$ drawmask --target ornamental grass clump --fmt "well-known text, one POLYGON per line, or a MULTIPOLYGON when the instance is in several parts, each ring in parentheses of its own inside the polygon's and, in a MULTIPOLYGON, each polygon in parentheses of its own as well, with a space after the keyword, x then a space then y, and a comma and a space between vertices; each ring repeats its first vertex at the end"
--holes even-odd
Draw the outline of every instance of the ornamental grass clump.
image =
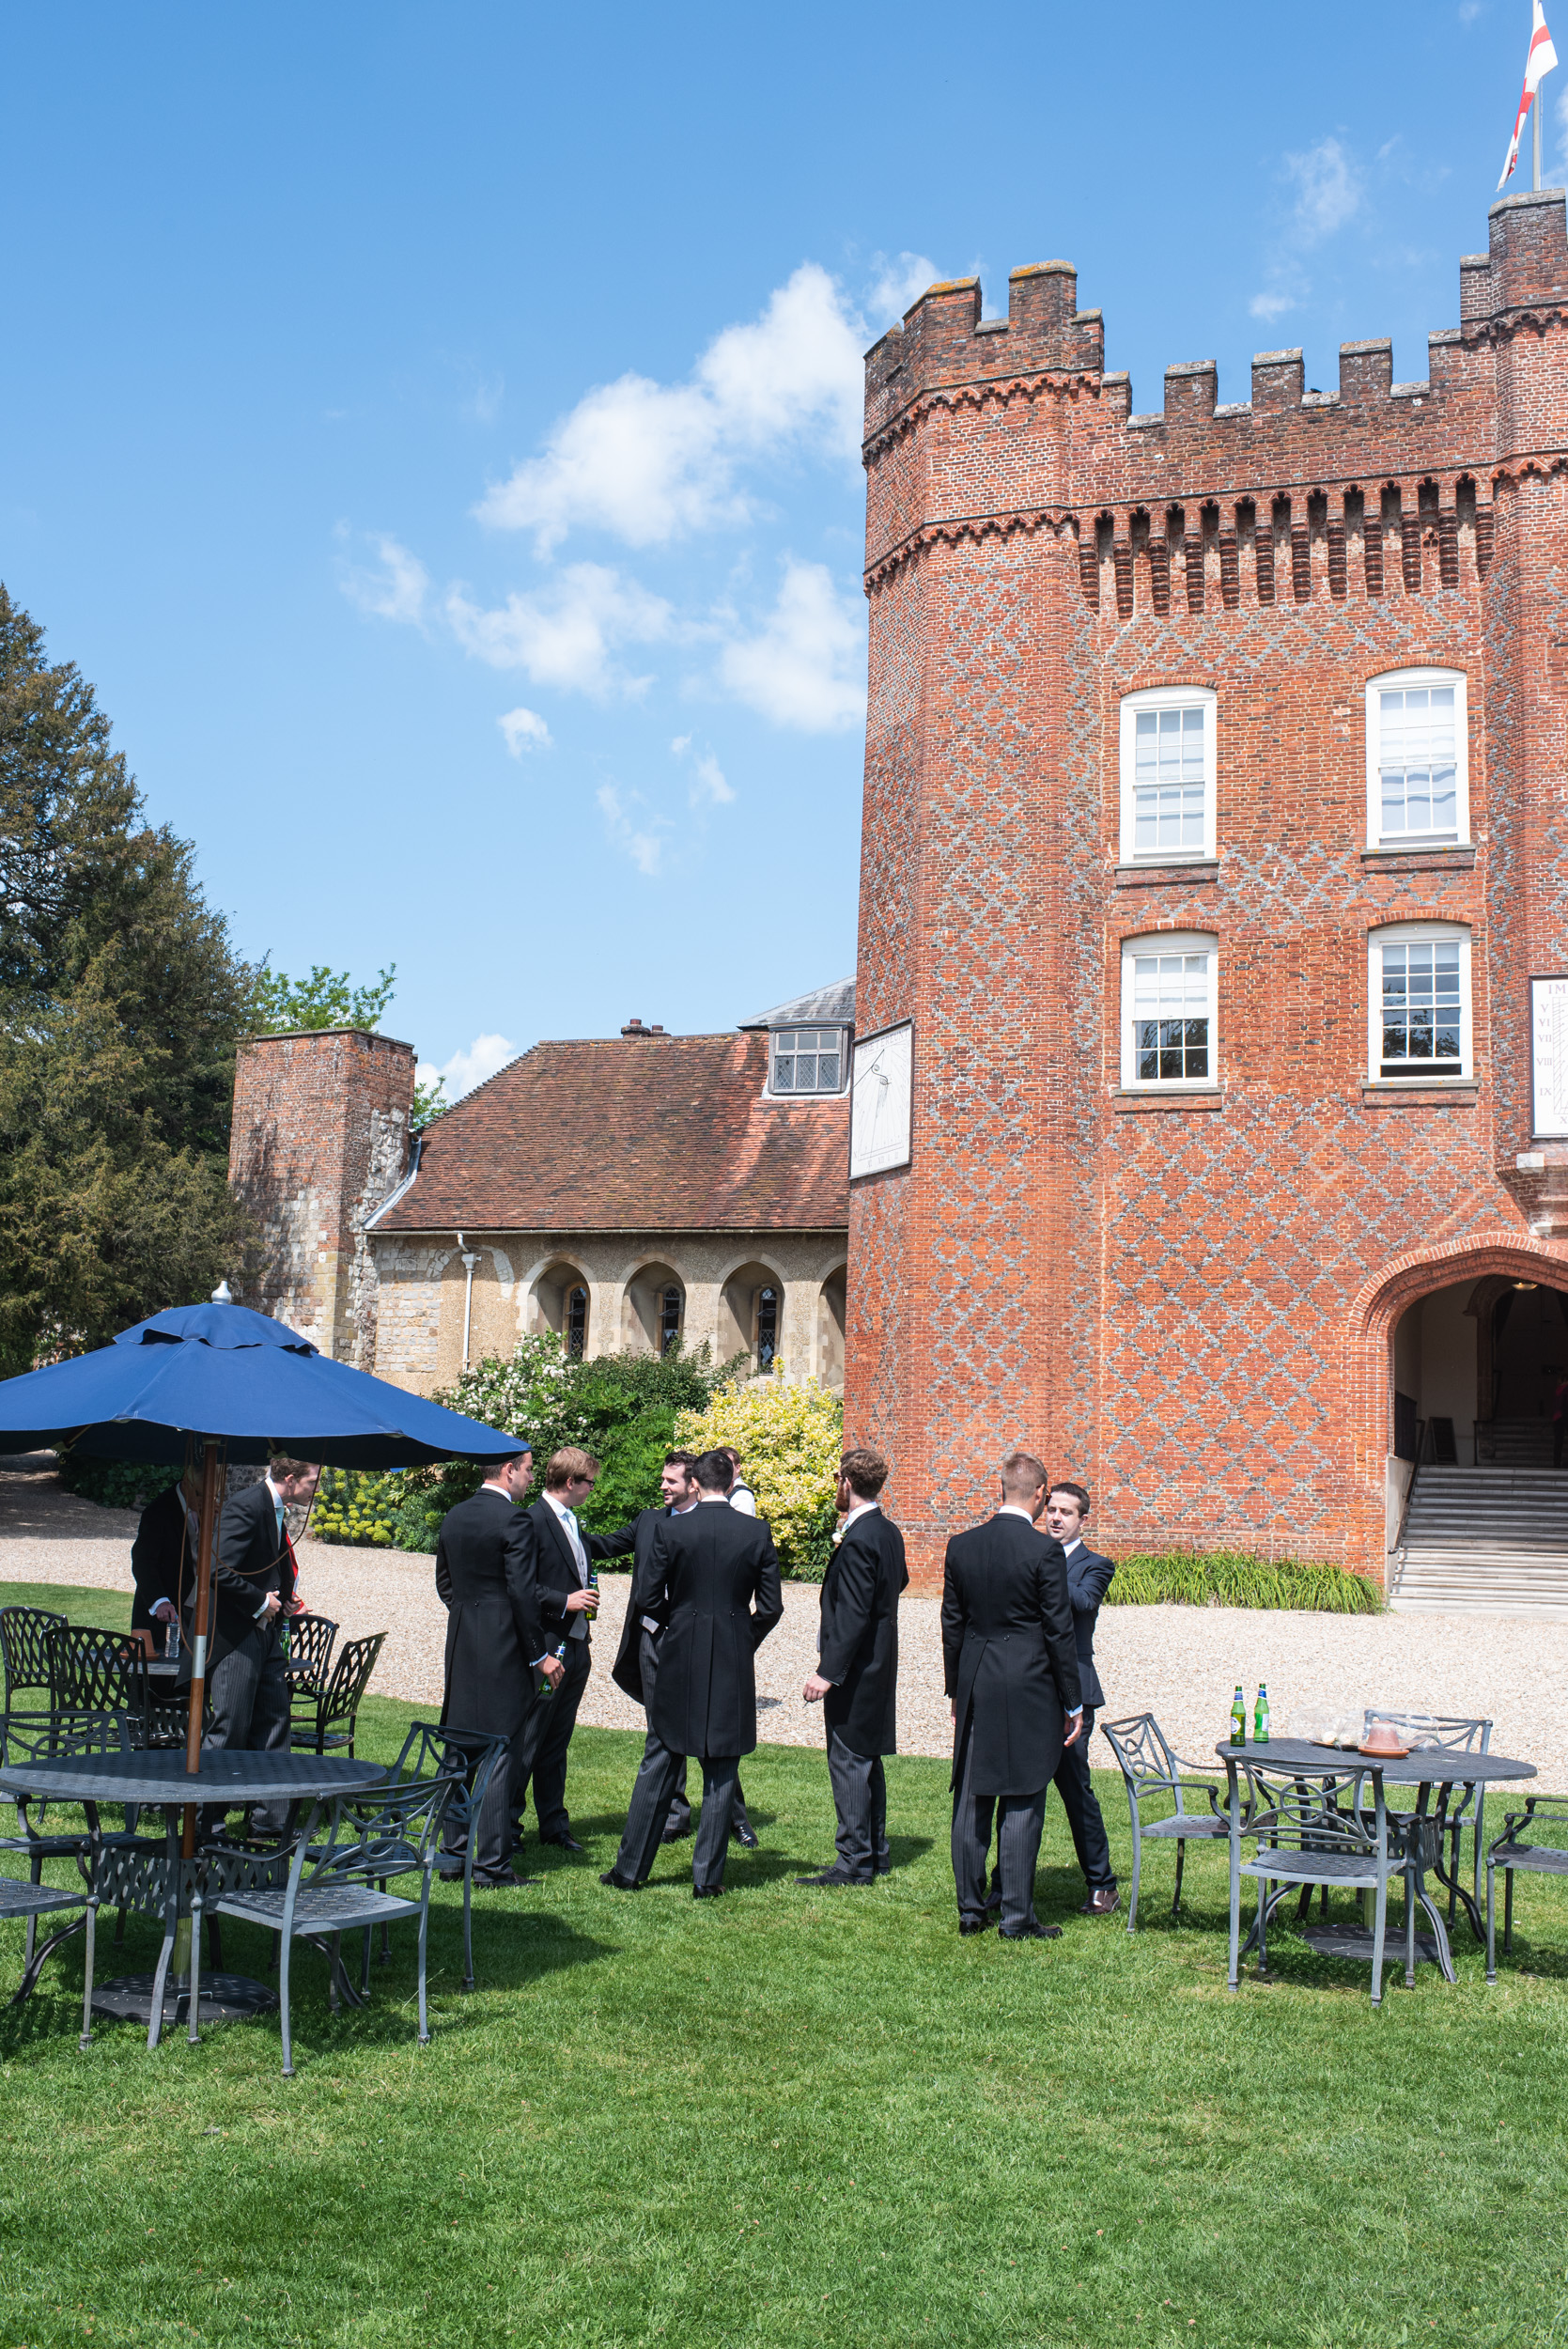
POLYGON ((1271 1560, 1245 1553, 1220 1551, 1130 1555, 1120 1558, 1105 1603, 1126 1605, 1177 1604, 1364 1614, 1383 1611, 1383 1595, 1370 1579, 1330 1563, 1271 1560))
POLYGON ((825 1573, 837 1520, 834 1496, 843 1443, 843 1414, 841 1399, 811 1383, 794 1386, 770 1378, 716 1394, 705 1409, 678 1412, 675 1424, 675 1444, 697 1452, 730 1444, 742 1455, 743 1476, 754 1494, 759 1513, 768 1519, 784 1574, 790 1579, 820 1580, 825 1573))

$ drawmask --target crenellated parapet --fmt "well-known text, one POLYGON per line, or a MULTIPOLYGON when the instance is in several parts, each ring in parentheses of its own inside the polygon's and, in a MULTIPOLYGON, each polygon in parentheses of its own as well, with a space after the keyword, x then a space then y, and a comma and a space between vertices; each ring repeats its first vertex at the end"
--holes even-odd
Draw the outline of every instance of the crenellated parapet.
POLYGON ((1436 592, 1485 578, 1492 555, 1494 491, 1513 478, 1557 470, 1568 456, 1568 226, 1562 190, 1508 196, 1491 208, 1489 253, 1460 261, 1460 324, 1430 334, 1425 378, 1395 382, 1391 341, 1379 337, 1341 344, 1337 387, 1310 385, 1300 348, 1258 352, 1247 401, 1221 402, 1214 360, 1183 361, 1166 368, 1160 409, 1135 412, 1129 377, 1105 370, 1101 314, 1078 309, 1076 272, 1061 260, 1012 272, 1007 319, 986 319, 977 278, 933 286, 866 357, 865 456, 868 474, 867 587, 944 541, 1040 532, 1074 537, 1082 593, 1100 613, 1188 609, 1436 592))

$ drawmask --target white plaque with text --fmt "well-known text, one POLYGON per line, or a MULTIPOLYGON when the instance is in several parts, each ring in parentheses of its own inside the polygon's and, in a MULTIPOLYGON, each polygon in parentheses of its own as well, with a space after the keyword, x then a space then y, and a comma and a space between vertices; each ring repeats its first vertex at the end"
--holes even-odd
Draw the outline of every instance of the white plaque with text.
POLYGON ((1568 977, 1533 978, 1530 983, 1533 1117, 1533 1134, 1538 1137, 1568 1137, 1568 977))
POLYGON ((909 1163, 911 1149, 912 1025, 907 1022, 863 1041, 857 1041, 854 1050, 849 1171, 851 1178, 875 1174, 909 1163))

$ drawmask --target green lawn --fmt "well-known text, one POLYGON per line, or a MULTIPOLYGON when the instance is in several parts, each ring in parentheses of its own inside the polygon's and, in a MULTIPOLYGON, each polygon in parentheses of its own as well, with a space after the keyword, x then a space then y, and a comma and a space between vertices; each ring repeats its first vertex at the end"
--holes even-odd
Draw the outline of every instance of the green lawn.
MULTIPOLYGON (((1457 1989, 1423 1968, 1413 1994, 1391 1968, 1383 2013, 1370 2010, 1364 1975, 1279 1937, 1273 1980, 1225 1992, 1224 1863, 1201 1853, 1179 1926, 1169 1919, 1170 1856, 1155 1855, 1140 1934, 1075 1915, 1081 1892, 1059 1806, 1049 1811, 1037 1901, 1067 1932, 1053 1945, 958 1939, 947 1856, 945 1768, 919 1759, 889 1768, 895 1873, 867 1891, 801 1894, 790 1875, 831 1856, 831 1805, 819 1754, 764 1746, 743 1772, 763 1850, 733 1857, 723 1902, 691 1903, 688 1844, 671 1850, 642 1895, 602 1890, 641 1741, 624 1733, 580 1732, 568 1792, 588 1859, 527 1850, 545 1889, 484 1897, 475 1927, 478 1993, 461 1997, 459 1907, 443 1889, 432 1922, 433 2045, 414 2047, 412 1937, 405 1929, 366 2014, 329 2016, 319 1960, 300 1958, 296 2080, 281 2080, 276 2019, 213 2030, 194 2051, 178 2038, 150 2059, 132 2027, 104 2025, 85 2056, 75 2047, 81 1960, 73 1953, 20 2015, 0 2011, 6 2159, 0 2174, 0 2342, 277 2343, 908 2344, 1194 2342, 1210 2349, 1455 2340, 1472 2348, 1568 2340, 1568 2170, 1561 2120, 1568 1985, 1568 1897, 1527 1879, 1522 1944, 1494 1991, 1462 1926, 1457 1989)), ((362 1715, 365 1748, 390 1757, 411 1708, 380 1701, 362 1715)), ((1127 1843, 1120 1781, 1099 1780, 1120 1861, 1127 1843)), ((264 1942, 230 1927, 227 1962, 263 1968, 264 1942)), ((132 1923, 129 1966, 151 1965, 152 1930, 132 1923)), ((0 1931, 0 1969, 19 1970, 21 1929, 0 1931)))

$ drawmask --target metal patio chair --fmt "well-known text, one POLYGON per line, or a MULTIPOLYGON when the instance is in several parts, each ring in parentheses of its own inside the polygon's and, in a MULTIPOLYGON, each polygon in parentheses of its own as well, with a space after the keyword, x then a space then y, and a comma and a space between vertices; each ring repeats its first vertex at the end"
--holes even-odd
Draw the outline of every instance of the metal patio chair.
MULTIPOLYGON (((472 1889, 476 1838, 474 1829, 496 1767, 503 1766, 511 1742, 505 1735, 416 1722, 412 1724, 394 1773, 395 1782, 400 1776, 417 1735, 430 1741, 429 1751, 439 1740, 449 1757, 456 1757, 455 1781, 445 1814, 442 1857, 449 1862, 462 1840, 464 1971, 461 1988, 467 1993, 474 1988, 472 1942, 472 1889)), ((454 1762, 447 1757, 440 1766, 452 1771, 454 1762)), ((383 1963, 388 1954, 383 1930, 383 1963)))
MULTIPOLYGON (((43 1832, 44 1801, 23 1796, 15 1799, 22 1834, 0 1839, 0 1851, 26 1854, 31 1864, 27 1882, 0 1874, 0 1920, 26 1920, 24 1968, 21 1984, 9 2003, 19 2005, 33 1990, 48 1956, 79 1929, 85 1929, 85 1979, 83 2029, 79 2044, 85 2047, 91 2039, 91 2004, 96 1941, 98 1861, 104 1848, 147 1843, 130 1828, 107 1832, 96 1821, 96 1809, 69 1831, 43 1832), (45 1859, 73 1859, 87 1888, 84 1893, 70 1892, 41 1883, 45 1859), (72 1910, 84 1911, 48 1939, 41 1949, 37 1948, 38 1919, 72 1910)), ((123 1713, 52 1715, 42 1723, 19 1723, 12 1736, 9 1758, 15 1763, 122 1752, 131 1749, 130 1722, 123 1713)), ((120 1910, 116 1939, 123 1936, 124 1911, 120 1910)))
POLYGON ((66 1614, 23 1605, 0 1608, 0 1665, 4 1673, 4 1720, 0 1741, 8 1735, 13 1712, 31 1722, 48 1716, 50 1679, 46 1636, 51 1628, 67 1626, 66 1614), (22 1707, 16 1703, 21 1695, 40 1700, 32 1707, 22 1707))
POLYGON ((294 2076, 289 1988, 292 1943, 303 1937, 322 1950, 329 1962, 329 2006, 337 2013, 342 1991, 354 2005, 365 2002, 349 1986, 340 1955, 343 1933, 361 1931, 365 1937, 362 1983, 367 1988, 371 1935, 375 1926, 411 1916, 418 1919, 418 2045, 427 2046, 427 1962, 429 1897, 444 1815, 468 1757, 456 1755, 442 1733, 419 1726, 407 1738, 398 1767, 411 1756, 437 1760, 435 1774, 408 1776, 362 1798, 333 1807, 331 1830, 324 1843, 312 1840, 327 1805, 318 1802, 296 1846, 286 1885, 236 1890, 216 1902, 217 1913, 261 1926, 280 1937, 278 1964, 284 2077, 294 2076), (420 1876, 419 1897, 400 1897, 382 1889, 391 1881, 412 1873, 420 1876))
POLYGON ((1176 1842, 1177 1852, 1172 1915, 1179 1911, 1187 1843, 1224 1840, 1229 1834, 1225 1782, 1198 1774, 1203 1766, 1182 1762, 1150 1712, 1116 1721, 1097 1724, 1110 1745, 1122 1772, 1131 1812, 1133 1860, 1126 1931, 1135 1931, 1143 1839, 1176 1842), (1172 1815, 1147 1819, 1142 1814, 1143 1803, 1168 1797, 1175 1804, 1172 1815), (1208 1811, 1188 1810, 1185 1797, 1188 1793, 1203 1793, 1208 1801, 1208 1811))
POLYGON ((1258 1909, 1255 1928, 1260 1973, 1267 1971, 1267 1921, 1283 1900, 1299 1888, 1333 1887, 1374 1892, 1371 2000, 1374 2007, 1381 2004, 1389 1875, 1405 1877, 1407 1937, 1413 1939, 1415 1904, 1412 1884, 1397 1852, 1391 1854, 1390 1828, 1397 1841, 1397 1817, 1385 1809, 1381 1772, 1370 1770, 1373 1800, 1341 1807, 1342 1781, 1281 1777, 1250 1757, 1237 1763, 1248 1781, 1247 1798, 1231 1856, 1229 1988, 1237 1988, 1240 1947, 1240 1878, 1246 1874, 1258 1879, 1258 1909), (1254 1839, 1257 1850, 1248 1859, 1241 1846, 1254 1839))
POLYGON ((302 1718, 291 1720, 290 1749, 324 1754, 342 1751, 353 1758, 358 1708, 387 1634, 383 1632, 345 1643, 328 1680, 302 1718))
POLYGON ((123 1713, 130 1717, 132 1744, 143 1748, 147 1746, 149 1701, 145 1651, 123 1635, 87 1626, 64 1624, 51 1627, 45 1635, 51 1706, 53 1713, 123 1713))
MULTIPOLYGON (((1478 1912, 1481 1905, 1483 1849, 1484 1782, 1469 1781, 1451 1790, 1451 1798, 1443 1819, 1443 1834, 1451 1843, 1445 1872, 1448 1888, 1448 1920, 1452 1926, 1456 1911, 1456 1889, 1465 1827, 1474 1826, 1473 1898, 1478 1912)), ((1478 1717, 1436 1717, 1395 1708, 1367 1708, 1364 1718, 1367 1729, 1374 1723, 1389 1723, 1446 1751, 1489 1751, 1493 1720, 1478 1717)))
POLYGON ((1524 1811, 1506 1814, 1503 1832, 1486 1849, 1486 1979, 1489 1984, 1496 1982, 1495 1917, 1495 1876, 1499 1866, 1505 1877, 1504 1954, 1512 1954, 1514 1882, 1515 1873, 1568 1875, 1568 1797, 1528 1796, 1524 1811), (1524 1839, 1530 1830, 1553 1829, 1563 1840, 1556 1844, 1532 1843, 1524 1839))
POLYGON ((309 1613, 283 1619, 286 1660, 292 1694, 318 1697, 325 1684, 338 1625, 323 1615, 309 1613))

